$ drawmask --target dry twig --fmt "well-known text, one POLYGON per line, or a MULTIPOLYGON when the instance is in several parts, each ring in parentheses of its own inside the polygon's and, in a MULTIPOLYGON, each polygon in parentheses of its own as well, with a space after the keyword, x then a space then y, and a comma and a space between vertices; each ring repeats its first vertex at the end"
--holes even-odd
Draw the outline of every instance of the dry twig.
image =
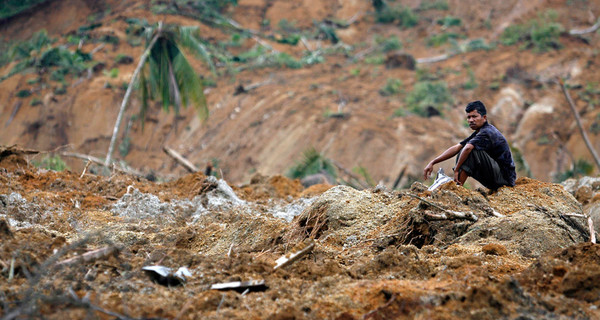
POLYGON ((110 245, 106 247, 84 253, 84 254, 67 259, 57 263, 57 265, 71 265, 83 262, 89 262, 108 257, 113 254, 117 253, 120 251, 118 247, 110 245))

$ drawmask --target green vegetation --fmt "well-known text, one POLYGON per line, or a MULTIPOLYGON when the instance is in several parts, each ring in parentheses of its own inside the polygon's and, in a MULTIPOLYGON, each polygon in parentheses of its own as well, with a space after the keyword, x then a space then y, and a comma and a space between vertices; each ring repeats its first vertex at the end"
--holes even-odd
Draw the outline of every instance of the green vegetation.
POLYGON ((443 33, 431 36, 427 41, 427 45, 431 47, 437 47, 447 43, 451 40, 463 39, 466 37, 463 35, 458 33, 452 32, 447 32, 443 33))
POLYGON ((600 88, 598 88, 598 83, 594 82, 588 82, 582 91, 578 92, 578 97, 587 103, 587 109, 593 109, 600 104, 600 88))
POLYGON ((556 174, 554 178, 555 182, 561 182, 570 178, 576 178, 582 176, 590 175, 593 171, 594 167, 591 163, 584 159, 579 159, 572 164, 571 168, 563 172, 556 174))
POLYGON ((108 77, 113 78, 117 78, 119 74, 119 69, 117 68, 113 68, 109 71, 105 70, 103 70, 103 74, 108 77))
POLYGON ((22 90, 21 90, 16 93, 16 96, 20 98, 25 98, 30 96, 31 95, 31 91, 26 89, 22 90))
POLYGON ((49 1, 47 0, 2 0, 0 7, 0 20, 6 19, 12 17, 37 5, 49 1))
POLYGON ((516 170, 519 176, 524 176, 531 177, 531 170, 522 153, 518 148, 511 145, 510 147, 513 158, 515 164, 516 170))
POLYGON ((391 36, 386 38, 385 38, 377 36, 375 39, 376 44, 380 47, 382 52, 388 52, 398 50, 402 48, 402 44, 398 37, 394 35, 391 36))
POLYGON ((448 15, 441 19, 439 19, 437 20, 437 24, 442 25, 442 27, 446 28, 456 26, 460 26, 462 23, 461 19, 457 17, 455 17, 448 15))
POLYGON ((473 71, 469 66, 466 66, 466 70, 468 75, 468 79, 462 86, 463 89, 468 90, 472 90, 478 87, 478 84, 473 71))
POLYGON ((562 46, 559 40, 559 36, 565 30, 560 23, 554 22, 557 18, 557 14, 554 10, 550 10, 538 15, 538 18, 525 24, 512 25, 505 29, 500 38, 501 43, 505 45, 512 45, 522 43, 521 48, 526 49, 532 49, 536 52, 545 52, 554 49, 560 49, 562 46))
POLYGON ((299 178, 300 179, 311 174, 324 173, 328 174, 332 177, 337 177, 337 172, 331 160, 327 158, 323 155, 313 148, 309 148, 303 152, 302 160, 298 162, 292 167, 288 170, 287 176, 293 179, 299 178))
POLYGON ((40 168, 44 168, 50 170, 58 171, 62 171, 69 168, 59 155, 51 154, 52 155, 47 155, 40 161, 33 161, 33 163, 36 167, 40 168))
POLYGON ((362 177, 366 183, 370 186, 375 186, 375 182, 371 176, 368 171, 365 167, 359 165, 359 166, 353 168, 352 171, 362 177))
POLYGON ((417 25, 419 20, 419 16, 413 11, 410 8, 402 6, 403 5, 390 6, 385 3, 381 8, 376 10, 375 17, 376 21, 380 23, 384 23, 388 24, 392 23, 396 23, 402 28, 409 28, 413 27, 417 25))
POLYGON ((42 101, 38 98, 33 98, 30 102, 30 106, 34 106, 41 105, 42 103, 42 101))
POLYGON ((379 92, 382 96, 389 96, 396 95, 402 92, 402 81, 398 79, 388 79, 385 85, 379 92))
POLYGON ((427 117, 427 108, 432 107, 441 112, 441 108, 449 104, 453 103, 453 98, 445 82, 441 81, 422 81, 415 84, 414 88, 408 95, 405 101, 410 111, 415 114, 423 117, 427 117))
POLYGON ((445 0, 437 0, 433 1, 429 0, 431 1, 421 1, 420 5, 419 10, 423 11, 430 10, 447 10, 449 9, 449 5, 447 1, 445 0))

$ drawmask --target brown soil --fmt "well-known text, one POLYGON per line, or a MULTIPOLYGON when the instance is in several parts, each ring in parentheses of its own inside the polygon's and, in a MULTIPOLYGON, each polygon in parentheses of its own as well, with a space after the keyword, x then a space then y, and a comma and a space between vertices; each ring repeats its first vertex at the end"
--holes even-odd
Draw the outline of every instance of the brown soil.
MULTIPOLYGON (((155 183, 118 174, 106 177, 25 168, 0 169, 0 288, 4 303, 0 305, 0 315, 7 319, 24 318, 72 319, 87 318, 122 318, 211 319, 234 318, 261 319, 434 319, 597 318, 600 245, 583 242, 590 238, 577 220, 567 223, 559 212, 582 213, 577 201, 559 186, 530 179, 520 181, 516 188, 504 188, 490 195, 449 184, 431 193, 418 183, 401 192, 378 189, 360 191, 348 187, 314 186, 303 191, 298 182, 279 176, 270 177, 256 176, 250 184, 235 190, 245 201, 241 206, 210 206, 211 196, 223 186, 200 174, 190 174, 170 183, 155 183), (184 265, 194 273, 183 286, 168 287, 154 282, 141 268, 148 265, 161 265, 176 269, 184 265), (267 290, 246 292, 210 290, 212 283, 265 279, 267 290), (305 199, 317 195, 291 222, 272 216, 273 208, 305 199), (273 272, 278 257, 314 240, 314 250, 298 260, 273 272), (433 215, 444 213, 432 203, 450 211, 473 212, 479 220, 436 220, 433 215), (197 196, 208 201, 207 208, 200 216, 182 207, 197 196), (109 253, 70 263, 64 261, 104 247, 112 248, 109 253), (173 208, 153 215, 154 197, 173 208), (121 204, 132 198, 138 212, 121 204), (492 211, 507 213, 502 219, 491 215, 492 211), (524 255, 520 247, 533 247, 524 255), (535 249, 536 242, 543 242, 546 246, 535 249), (544 196, 553 193, 553 202, 544 196), (519 221, 516 229, 509 223, 519 221)), ((18 161, 25 161, 17 149, 12 151, 18 161)))
MULTIPOLYGON (((464 127, 464 105, 475 98, 484 101, 490 110, 490 118, 520 150, 531 171, 531 177, 550 182, 554 175, 569 169, 573 160, 592 159, 575 127, 573 118, 554 79, 558 76, 566 78, 594 145, 598 145, 597 113, 587 101, 597 101, 597 94, 585 89, 587 85, 596 83, 598 32, 572 37, 566 32, 559 37, 563 49, 541 53, 500 44, 488 51, 467 52, 437 63, 417 65, 417 71, 402 67, 392 68, 350 59, 344 54, 327 55, 326 62, 299 69, 271 68, 248 70, 216 79, 216 87, 206 91, 211 116, 205 124, 199 121, 190 107, 177 117, 152 106, 143 131, 139 122, 133 120, 129 134, 131 147, 124 160, 134 168, 168 179, 184 174, 184 170, 162 152, 163 145, 173 147, 200 167, 217 158, 221 172, 232 182, 247 183, 256 172, 270 176, 283 173, 311 146, 350 169, 360 166, 367 169, 373 180, 391 186, 399 172, 407 166, 404 185, 418 178, 425 163, 446 148, 470 134, 464 127), (423 71, 447 83, 455 101, 443 110, 444 117, 421 118, 416 116, 393 117, 394 110, 406 108, 406 97, 423 71), (390 97, 379 94, 389 79, 402 79, 402 93, 390 97), (248 93, 235 95, 237 86, 267 82, 248 93), (469 78, 472 71, 478 84, 474 90, 463 89, 463 85, 469 78), (340 110, 346 117, 326 116, 340 110), (506 103, 516 101, 513 109, 506 103)), ((162 21, 200 27, 205 38, 215 42, 229 40, 231 35, 187 17, 151 14, 152 1, 50 1, 38 9, 0 24, 1 35, 9 40, 25 39, 43 27, 62 44, 66 41, 64 36, 93 21, 103 24, 91 33, 96 39, 109 34, 120 39, 119 45, 106 45, 94 55, 94 59, 104 63, 107 70, 119 68, 119 76, 113 79, 99 71, 84 79, 67 79, 71 85, 66 96, 51 93, 58 84, 51 81, 45 86, 30 85, 27 81, 40 76, 35 74, 18 74, 0 83, 0 122, 6 127, 0 139, 2 145, 19 144, 26 147, 49 151, 69 149, 99 157, 105 156, 117 111, 124 93, 120 86, 129 79, 136 63, 119 65, 114 62, 117 54, 139 57, 143 47, 132 47, 126 40, 126 18, 146 18, 151 22, 162 21), (17 98, 15 93, 24 89, 35 90, 31 97, 17 98), (30 106, 33 98, 43 101, 42 105, 30 106)), ((450 44, 435 47, 427 46, 427 39, 447 31, 436 21, 447 16, 458 17, 463 24, 454 31, 470 39, 481 38, 488 42, 498 41, 500 34, 510 24, 528 22, 547 10, 554 10, 565 30, 580 29, 593 24, 600 13, 599 3, 591 1, 512 0, 485 4, 477 0, 449 1, 449 10, 417 10, 422 1, 407 1, 402 3, 418 11, 421 20, 415 28, 401 29, 396 24, 376 24, 369 1, 328 2, 311 0, 294 2, 263 0, 241 0, 226 13, 244 27, 263 31, 266 36, 277 36, 281 19, 301 30, 311 31, 317 20, 347 21, 357 14, 357 20, 348 27, 335 30, 342 42, 353 47, 350 57, 370 49, 378 38, 398 37, 402 42, 402 53, 419 59, 449 52, 450 44)), ((290 46, 265 38, 274 49, 300 58, 305 50, 304 45, 290 46)), ((125 123, 137 113, 139 103, 134 99, 125 116, 125 123)), ((85 164, 82 160, 67 159, 68 165, 79 173, 85 164)), ((235 51, 244 52, 257 43, 247 38, 235 51)), ((331 47, 327 41, 309 39, 309 47, 331 47)), ((208 74, 207 66, 192 58, 194 67, 202 74, 208 74)), ((82 51, 91 52, 99 43, 83 42, 82 51)), ((9 64, 0 70, 4 75, 13 67, 9 64)))

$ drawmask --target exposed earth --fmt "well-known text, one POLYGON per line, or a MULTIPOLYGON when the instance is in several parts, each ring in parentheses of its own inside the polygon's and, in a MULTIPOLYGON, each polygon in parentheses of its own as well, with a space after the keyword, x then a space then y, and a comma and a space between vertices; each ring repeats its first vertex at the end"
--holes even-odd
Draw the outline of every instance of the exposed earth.
MULTIPOLYGON (((73 41, 88 27, 80 48, 100 64, 92 73, 65 77, 66 94, 56 90, 62 83, 51 80, 51 70, 15 74, 0 83, 0 122, 4 127, 0 143, 53 152, 70 151, 105 158, 124 89, 144 48, 139 43, 133 47, 127 19, 147 19, 150 24, 160 21, 186 26, 200 26, 203 39, 238 56, 263 45, 265 52, 286 52, 296 59, 323 52, 321 63, 307 64, 298 69, 281 66, 259 67, 234 61, 216 64, 218 75, 211 75, 208 66, 190 54, 193 67, 212 82, 205 90, 210 115, 206 123, 199 120, 193 108, 183 109, 178 117, 152 104, 144 129, 136 118, 140 102, 134 98, 125 116, 117 143, 123 146, 123 153, 115 152, 114 157, 143 172, 155 174, 168 180, 187 172, 161 151, 164 145, 173 148, 202 169, 208 162, 216 163, 226 179, 234 183, 247 183, 256 172, 267 175, 284 174, 311 147, 350 170, 363 167, 375 181, 391 187, 402 168, 407 168, 403 187, 420 178, 420 171, 429 160, 470 133, 464 122, 464 105, 479 98, 489 107, 489 120, 503 132, 519 154, 520 175, 550 182, 581 159, 593 164, 556 79, 564 78, 595 148, 600 146, 598 106, 598 32, 570 35, 570 31, 591 27, 600 13, 598 1, 511 0, 485 3, 477 0, 425 1, 389 1, 390 5, 411 7, 420 17, 415 27, 406 28, 394 23, 377 23, 372 1, 304 1, 240 0, 223 13, 242 27, 260 33, 260 39, 210 26, 183 15, 155 14, 159 8, 169 7, 166 1, 88 1, 66 0, 49 2, 0 23, 3 40, 22 41, 44 28, 50 37, 73 51, 80 45, 73 41), (500 41, 507 26, 558 23, 563 31, 542 50, 523 42, 506 46, 500 41), (451 102, 432 103, 428 119, 412 112, 406 98, 423 79, 445 82, 452 96, 451 102), (322 24, 333 26, 339 43, 323 39, 322 24), (293 45, 274 40, 290 34, 302 35, 305 39, 293 45), (456 51, 470 41, 487 49, 456 51), (433 41, 443 36, 457 36, 457 44, 433 41), (451 58, 437 62, 418 62, 447 53, 451 58), (32 93, 27 97, 17 97, 23 89, 32 93), (239 94, 239 85, 254 88, 239 94), (439 21, 457 21, 458 25, 447 25, 439 21), (134 60, 117 60, 126 55, 134 60), (435 3, 447 4, 437 10, 435 3)), ((81 171, 86 161, 65 157, 70 169, 81 171)), ((15 63, 0 68, 0 75, 8 74, 15 63)))
MULTIPOLYGON (((56 75, 57 67, 25 70, 0 81, 0 292, 0 319, 406 319, 600 319, 600 246, 592 242, 588 219, 600 231, 600 179, 591 175, 552 184, 560 176, 581 174, 581 163, 593 163, 556 79, 565 80, 594 147, 600 146, 598 31, 576 33, 595 24, 600 14, 600 2, 579 0, 435 1, 385 1, 388 5, 408 7, 420 17, 414 26, 379 22, 372 1, 320 1, 240 0, 220 12, 236 25, 233 30, 201 22, 195 15, 158 13, 184 5, 186 1, 46 1, 0 23, 0 45, 26 40, 43 28, 53 40, 52 45, 91 54, 95 66, 80 74, 56 75), (144 45, 131 34, 134 19, 199 27, 204 40, 228 51, 229 60, 214 56, 216 74, 199 58, 189 54, 192 65, 203 78, 210 117, 203 123, 192 107, 169 113, 153 102, 143 128, 138 116, 140 101, 135 97, 125 115, 114 158, 135 175, 107 169, 72 155, 105 157, 120 103, 144 45), (471 133, 464 125, 464 104, 477 98, 487 103, 490 121, 509 137, 520 170, 516 187, 489 192, 471 181, 467 189, 448 183, 431 192, 419 179, 425 162, 471 133), (283 176, 309 147, 339 164, 338 179, 306 187, 298 180, 283 176), (541 51, 535 42, 501 43, 505 29, 517 25, 543 25, 550 22, 562 25, 557 40, 541 51), (425 81, 446 84, 452 100, 411 108, 410 95, 425 81), (210 163, 214 174, 190 173, 162 150, 166 146, 178 152, 202 170, 210 163), (59 154, 69 167, 61 172, 39 168, 41 160, 59 154), (289 53, 294 63, 259 66, 262 56, 289 53), (215 284, 256 281, 235 290, 217 290, 215 284), (171 273, 162 275, 142 269, 154 266, 170 267, 171 273), (246 63, 242 58, 260 47, 266 50, 246 63), (443 34, 456 40, 434 44, 443 34), (342 183, 355 176, 355 189, 342 183), (183 277, 173 274, 183 266, 183 277)), ((0 78, 8 74, 20 61, 14 60, 0 67, 0 78)))
POLYGON ((59 172, 37 169, 27 164, 19 149, 3 149, 0 164, 0 286, 2 319, 38 318, 55 319, 99 318, 104 319, 221 319, 225 318, 270 319, 595 319, 599 318, 600 245, 591 243, 581 204, 563 186, 521 177, 514 188, 504 187, 492 194, 485 190, 473 191, 448 183, 431 193, 418 181, 411 188, 392 192, 384 187, 360 191, 347 186, 317 185, 304 189, 299 181, 279 176, 255 176, 250 184, 234 187, 221 180, 198 173, 186 175, 172 182, 156 183, 117 173, 107 177, 65 171, 59 172), (185 266, 190 272, 183 284, 178 280, 167 285, 141 269, 155 264, 176 270, 185 266), (259 290, 222 291, 210 288, 214 284, 252 280, 265 282, 259 290), (312 245, 312 250, 294 262, 274 270, 281 257, 312 245))

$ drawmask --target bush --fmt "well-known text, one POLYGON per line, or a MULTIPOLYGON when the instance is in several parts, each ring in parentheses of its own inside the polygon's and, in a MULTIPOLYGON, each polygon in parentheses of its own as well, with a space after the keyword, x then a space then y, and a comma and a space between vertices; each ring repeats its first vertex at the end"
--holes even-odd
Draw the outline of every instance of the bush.
POLYGON ((446 28, 454 26, 460 26, 462 23, 461 19, 457 17, 450 16, 446 16, 446 17, 437 20, 437 22, 440 26, 441 25, 446 28))
POLYGON ((50 0, 4 0, 0 6, 0 20, 6 19, 14 16, 36 5, 49 1, 50 0))
POLYGON ((435 1, 421 1, 421 3, 419 9, 424 11, 433 9, 436 10, 448 10, 449 8, 448 2, 445 0, 437 0, 435 1))
POLYGON ((387 7, 384 9, 376 12, 376 21, 380 23, 393 23, 395 22, 403 28, 409 28, 417 25, 420 17, 409 8, 401 6, 396 7, 387 7))
POLYGON ((526 24, 520 25, 512 25, 505 29, 500 38, 501 43, 505 45, 513 45, 519 43, 523 43, 522 47, 528 49, 532 49, 537 52, 545 52, 554 49, 560 49, 562 46, 559 40, 560 35, 564 30, 563 26, 560 23, 554 22, 558 16, 554 10, 549 10, 544 13, 538 15, 538 18, 526 24))
POLYGON ((438 111, 445 105, 453 103, 453 98, 445 82, 441 81, 423 81, 417 83, 412 91, 407 95, 406 102, 411 112, 420 116, 428 116, 427 108, 432 107, 438 111))
POLYGON ((402 48, 402 44, 398 37, 394 35, 387 38, 376 38, 376 42, 378 43, 381 48, 382 52, 388 52, 398 50, 402 48))
POLYGON ((26 89, 25 90, 21 90, 16 93, 16 96, 20 98, 25 98, 30 96, 31 95, 31 91, 26 89))
POLYGON ((58 171, 62 171, 69 168, 59 155, 46 155, 40 162, 34 161, 33 162, 34 165, 39 168, 44 168, 50 170, 58 171))
POLYGON ((332 177, 337 177, 337 173, 335 168, 331 160, 327 158, 313 148, 311 148, 303 152, 303 159, 299 162, 296 163, 293 167, 288 170, 287 176, 293 179, 300 179, 306 176, 313 174, 322 173, 324 172, 328 174, 332 177))
POLYGON ((385 86, 379 91, 381 95, 385 96, 389 96, 399 94, 402 90, 402 81, 398 79, 388 79, 385 86))
POLYGON ((454 40, 462 38, 466 38, 465 37, 464 35, 453 32, 449 32, 447 33, 443 33, 432 36, 427 40, 427 45, 431 47, 437 47, 447 43, 448 41, 453 39, 454 40))

